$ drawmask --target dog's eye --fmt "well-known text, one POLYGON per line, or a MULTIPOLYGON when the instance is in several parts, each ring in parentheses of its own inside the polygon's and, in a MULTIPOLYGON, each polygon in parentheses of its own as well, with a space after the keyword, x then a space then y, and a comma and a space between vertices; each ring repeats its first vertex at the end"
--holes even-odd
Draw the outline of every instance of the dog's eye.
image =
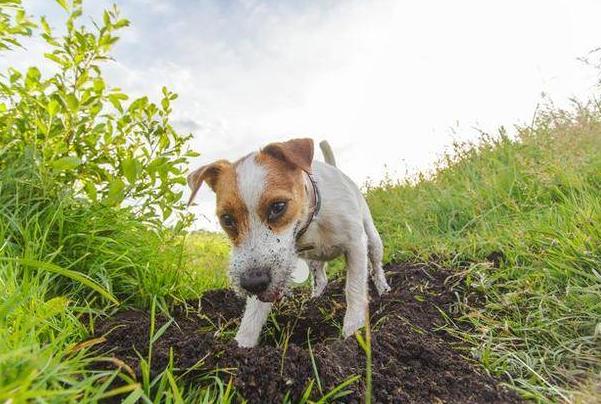
POLYGON ((269 208, 268 213, 268 219, 269 221, 273 221, 277 219, 283 215, 286 210, 287 206, 287 202, 283 202, 279 201, 281 202, 276 202, 272 204, 269 208))
POLYGON ((230 228, 234 228, 236 224, 234 219, 231 215, 227 214, 225 214, 220 217, 220 222, 222 226, 222 227, 232 229, 230 228))

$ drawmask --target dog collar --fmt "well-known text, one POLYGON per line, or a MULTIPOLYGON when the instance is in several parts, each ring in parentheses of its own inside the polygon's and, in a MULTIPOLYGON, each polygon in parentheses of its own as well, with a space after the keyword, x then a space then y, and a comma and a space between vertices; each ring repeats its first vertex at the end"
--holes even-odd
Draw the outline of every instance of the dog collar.
POLYGON ((311 184, 313 190, 314 202, 313 206, 312 211, 306 223, 299 230, 296 235, 297 242, 307 230, 310 225, 319 212, 321 207, 321 196, 316 182, 312 174, 308 171, 304 171, 308 178, 311 184))

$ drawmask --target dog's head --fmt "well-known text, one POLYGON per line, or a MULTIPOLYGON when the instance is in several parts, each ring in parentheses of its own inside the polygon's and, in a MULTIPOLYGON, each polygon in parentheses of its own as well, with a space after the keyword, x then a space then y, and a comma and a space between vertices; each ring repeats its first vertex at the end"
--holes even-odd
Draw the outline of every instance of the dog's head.
POLYGON ((306 192, 304 171, 310 172, 313 158, 313 141, 309 139, 294 139, 286 142, 270 144, 258 152, 250 154, 233 163, 223 159, 202 167, 188 175, 188 184, 192 190, 191 203, 202 183, 206 182, 216 194, 217 205, 216 212, 221 225, 233 244, 229 275, 233 288, 242 296, 256 295, 262 301, 276 301, 283 295, 287 288, 293 270, 297 264, 296 241, 295 236, 307 217, 309 208, 306 192))

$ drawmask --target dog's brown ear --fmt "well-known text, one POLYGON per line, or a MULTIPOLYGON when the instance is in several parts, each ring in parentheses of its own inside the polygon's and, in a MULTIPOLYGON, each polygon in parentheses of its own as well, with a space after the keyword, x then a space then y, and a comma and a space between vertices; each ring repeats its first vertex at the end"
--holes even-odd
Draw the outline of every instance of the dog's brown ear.
POLYGON ((203 182, 206 182, 213 191, 215 191, 215 186, 219 177, 225 169, 231 167, 231 163, 226 160, 219 160, 213 163, 200 167, 188 175, 187 180, 188 184, 192 191, 191 195, 188 202, 188 207, 192 203, 199 189, 203 182))
POLYGON ((284 142, 271 143, 263 148, 262 152, 275 158, 285 162, 295 167, 300 168, 305 171, 310 172, 314 153, 314 147, 313 140, 309 138, 302 138, 298 139, 294 139, 284 142))

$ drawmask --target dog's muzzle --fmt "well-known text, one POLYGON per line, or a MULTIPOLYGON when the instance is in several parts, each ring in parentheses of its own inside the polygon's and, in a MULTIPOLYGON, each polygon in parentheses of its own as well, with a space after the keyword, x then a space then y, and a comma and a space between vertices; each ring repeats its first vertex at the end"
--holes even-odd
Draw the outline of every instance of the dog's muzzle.
POLYGON ((270 290, 271 280, 272 282, 270 270, 266 268, 255 268, 244 272, 240 278, 240 286, 249 293, 256 296, 260 301, 267 302, 274 302, 280 300, 283 296, 283 292, 280 290, 270 290))
POLYGON ((265 268, 256 268, 245 271, 240 278, 240 283, 241 287, 247 291, 252 294, 258 295, 266 291, 269 286, 271 279, 270 271, 265 268))

